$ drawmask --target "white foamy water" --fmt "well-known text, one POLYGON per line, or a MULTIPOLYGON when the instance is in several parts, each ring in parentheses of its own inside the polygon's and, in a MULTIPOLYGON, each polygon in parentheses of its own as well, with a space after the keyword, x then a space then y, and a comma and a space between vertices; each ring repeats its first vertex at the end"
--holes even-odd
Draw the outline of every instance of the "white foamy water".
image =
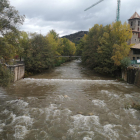
POLYGON ((124 109, 125 112, 129 115, 133 116, 133 118, 136 118, 136 114, 137 110, 129 108, 130 109, 124 109))
POLYGON ((24 108, 28 107, 28 105, 29 103, 22 101, 24 100, 16 99, 18 100, 7 101, 6 103, 11 105, 15 105, 19 107, 20 108, 24 108))
POLYGON ((104 131, 106 134, 108 138, 114 138, 114 140, 117 138, 118 140, 119 136, 119 135, 117 131, 113 130, 114 127, 118 125, 107 124, 109 125, 106 125, 103 127, 104 131))
POLYGON ((50 70, 49 72, 23 79, 17 82, 12 85, 7 89, 0 89, 0 97, 6 94, 6 98, 0 98, 0 140, 70 140, 139 140, 140 136, 140 128, 139 111, 132 109, 131 103, 135 102, 139 102, 139 95, 140 91, 138 88, 125 83, 126 82, 119 82, 116 80, 107 80, 114 78, 102 77, 101 75, 95 74, 93 72, 81 67, 77 61, 70 62, 72 63, 65 64, 61 67, 58 67, 53 70, 50 70), (125 109, 125 106, 129 106, 131 109, 125 109))
POLYGON ((68 82, 84 83, 88 84, 86 83, 91 84, 106 84, 104 85, 109 84, 115 84, 119 85, 122 83, 120 83, 115 80, 95 80, 81 79, 38 79, 30 78, 26 78, 22 80, 25 81, 27 83, 35 83, 39 85, 41 84, 45 85, 57 83, 68 82))
POLYGON ((110 91, 105 90, 101 90, 101 93, 104 94, 108 95, 110 97, 118 98, 119 99, 120 98, 119 95, 112 93, 108 92, 110 91))
POLYGON ((102 107, 105 107, 106 106, 106 102, 105 104, 103 100, 93 100, 91 101, 95 104, 94 105, 102 107))
POLYGON ((15 127, 15 132, 14 136, 16 139, 20 139, 20 140, 24 139, 24 138, 29 131, 27 130, 25 126, 17 125, 15 127))
POLYGON ((3 130, 4 125, 5 127, 5 123, 0 123, 0 132, 4 131, 3 130))

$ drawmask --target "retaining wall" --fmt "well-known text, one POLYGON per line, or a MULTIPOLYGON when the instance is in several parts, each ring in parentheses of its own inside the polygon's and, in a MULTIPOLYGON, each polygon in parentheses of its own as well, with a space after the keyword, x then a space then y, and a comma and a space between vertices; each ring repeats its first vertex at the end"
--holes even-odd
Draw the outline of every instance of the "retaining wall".
POLYGON ((25 65, 23 64, 20 64, 16 65, 10 65, 6 66, 10 69, 12 75, 13 73, 14 77, 13 81, 15 82, 23 78, 25 73, 25 65))
POLYGON ((139 87, 140 87, 140 69, 137 67, 129 67, 126 69, 122 70, 122 79, 125 79, 123 80, 130 84, 133 84, 139 87))
POLYGON ((136 74, 135 83, 134 84, 139 87, 140 87, 140 69, 139 69, 136 74))

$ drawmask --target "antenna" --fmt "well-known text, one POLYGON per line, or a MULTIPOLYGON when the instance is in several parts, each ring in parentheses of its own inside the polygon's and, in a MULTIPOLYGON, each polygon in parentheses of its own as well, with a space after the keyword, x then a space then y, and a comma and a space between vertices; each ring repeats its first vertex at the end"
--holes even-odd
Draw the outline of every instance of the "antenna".
POLYGON ((117 0, 117 12, 116 17, 116 21, 119 21, 120 19, 120 6, 121 0, 117 0))

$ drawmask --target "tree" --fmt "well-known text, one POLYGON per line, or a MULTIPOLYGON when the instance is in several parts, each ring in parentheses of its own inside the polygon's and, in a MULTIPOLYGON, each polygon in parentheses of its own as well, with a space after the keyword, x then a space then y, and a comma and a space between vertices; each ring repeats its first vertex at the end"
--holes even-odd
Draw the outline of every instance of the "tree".
POLYGON ((24 21, 24 17, 26 16, 20 16, 18 11, 16 10, 15 9, 13 6, 10 6, 10 2, 7 0, 0 0, 0 33, 3 37, 7 32, 16 32, 19 25, 23 23, 24 21))
POLYGON ((128 56, 130 49, 130 45, 127 44, 127 40, 128 40, 132 37, 132 33, 130 27, 127 23, 121 24, 121 22, 115 22, 117 23, 113 23, 104 27, 101 25, 96 25, 92 28, 90 29, 88 34, 86 38, 85 37, 85 42, 81 45, 84 45, 82 56, 82 59, 83 63, 96 71, 102 73, 110 73, 110 74, 121 68, 121 62, 124 58, 128 56))
POLYGON ((41 35, 34 35, 36 36, 32 36, 32 39, 31 37, 30 42, 27 49, 24 50, 24 55, 25 53, 24 58, 25 62, 26 70, 32 72, 41 72, 43 70, 47 69, 51 67, 53 67, 54 63, 55 53, 53 49, 52 44, 49 43, 48 39, 41 35))
POLYGON ((88 67, 92 69, 96 67, 97 67, 98 63, 99 65, 98 60, 98 56, 99 58, 97 50, 100 42, 99 43, 99 38, 103 36, 103 27, 101 24, 100 27, 97 23, 95 26, 90 29, 89 28, 89 32, 87 36, 85 36, 85 40, 84 45, 85 43, 82 55, 82 62, 88 67))
POLYGON ((65 55, 70 56, 75 54, 76 50, 75 44, 73 43, 69 40, 67 38, 63 38, 63 46, 64 44, 63 54, 61 55, 65 55))
POLYGON ((24 19, 24 16, 20 16, 18 12, 14 7, 10 6, 10 4, 8 0, 0 0, 0 37, 0 51, 1 49, 0 55, 0 59, 3 58, 7 60, 11 59, 15 54, 15 52, 19 50, 18 47, 18 39, 19 35, 18 26, 23 23, 24 19))
POLYGON ((51 34, 52 34, 56 42, 57 40, 58 42, 59 37, 59 33, 58 35, 55 30, 51 30, 50 33, 51 34))
POLYGON ((117 23, 113 23, 112 26, 112 34, 116 40, 116 42, 114 42, 113 49, 113 56, 110 58, 115 62, 113 63, 117 66, 120 66, 121 64, 121 60, 128 56, 129 52, 130 52, 130 48, 132 45, 133 44, 129 45, 128 45, 127 41, 131 39, 132 37, 132 32, 130 30, 130 25, 125 22, 124 24, 121 24, 121 22, 115 22, 117 23))
POLYGON ((82 37, 76 47, 76 54, 77 56, 81 56, 83 52, 84 46, 86 39, 86 35, 87 37, 86 33, 83 38, 82 37))

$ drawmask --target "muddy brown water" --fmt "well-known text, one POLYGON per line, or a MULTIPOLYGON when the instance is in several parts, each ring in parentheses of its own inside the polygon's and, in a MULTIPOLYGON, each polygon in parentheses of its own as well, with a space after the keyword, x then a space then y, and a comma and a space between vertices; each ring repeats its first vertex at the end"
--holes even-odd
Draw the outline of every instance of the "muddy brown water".
POLYGON ((74 61, 64 64, 50 71, 49 72, 23 79, 13 84, 8 88, 4 89, 0 87, 0 140, 140 140, 140 112, 135 110, 131 108, 127 109, 125 107, 134 102, 136 103, 140 103, 140 89, 133 85, 128 84, 124 82, 118 82, 117 80, 103 76, 98 75, 85 68, 82 67, 79 60, 74 60, 74 61))

